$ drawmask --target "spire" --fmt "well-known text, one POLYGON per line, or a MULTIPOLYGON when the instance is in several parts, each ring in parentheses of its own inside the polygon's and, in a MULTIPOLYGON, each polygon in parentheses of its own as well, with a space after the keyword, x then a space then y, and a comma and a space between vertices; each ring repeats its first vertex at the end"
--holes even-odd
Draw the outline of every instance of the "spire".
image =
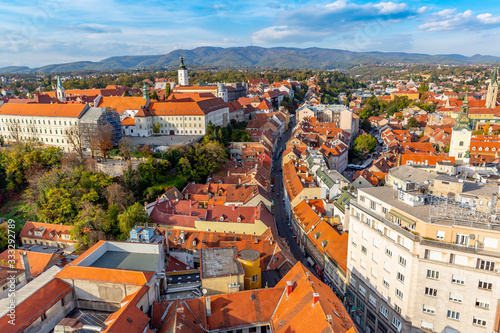
POLYGON ((186 67, 185 67, 182 55, 181 54, 180 61, 180 69, 186 69, 186 67))
POLYGON ((63 88, 63 86, 59 76, 57 76, 57 88, 63 88))
POLYGON ((144 82, 143 87, 143 99, 146 100, 148 99, 148 96, 146 84, 144 82))
POLYGON ((497 82, 497 68, 496 65, 491 79, 491 83, 489 84, 492 84, 496 82, 497 82))

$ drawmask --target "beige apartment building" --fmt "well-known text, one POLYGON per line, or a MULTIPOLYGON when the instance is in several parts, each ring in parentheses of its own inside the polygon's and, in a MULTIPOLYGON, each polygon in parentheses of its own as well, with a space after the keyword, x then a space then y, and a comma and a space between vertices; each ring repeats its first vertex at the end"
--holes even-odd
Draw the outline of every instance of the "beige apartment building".
POLYGON ((361 332, 441 332, 486 332, 491 333, 499 331, 500 302, 500 226, 493 213, 486 221, 482 215, 465 214, 459 204, 455 205, 423 192, 417 187, 405 185, 398 189, 387 187, 359 189, 357 199, 350 202, 349 228, 349 250, 347 264, 349 283, 346 305, 361 332))

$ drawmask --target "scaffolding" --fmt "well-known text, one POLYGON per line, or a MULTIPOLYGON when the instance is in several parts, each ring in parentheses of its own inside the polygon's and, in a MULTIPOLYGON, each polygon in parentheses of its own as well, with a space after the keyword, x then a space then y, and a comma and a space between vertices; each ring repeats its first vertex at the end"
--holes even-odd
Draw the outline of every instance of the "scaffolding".
POLYGON ((447 198, 430 195, 426 197, 426 202, 429 206, 429 218, 431 223, 461 226, 479 228, 491 230, 500 230, 500 210, 497 204, 486 206, 488 207, 482 206, 479 209, 477 206, 457 201, 453 198, 447 198))

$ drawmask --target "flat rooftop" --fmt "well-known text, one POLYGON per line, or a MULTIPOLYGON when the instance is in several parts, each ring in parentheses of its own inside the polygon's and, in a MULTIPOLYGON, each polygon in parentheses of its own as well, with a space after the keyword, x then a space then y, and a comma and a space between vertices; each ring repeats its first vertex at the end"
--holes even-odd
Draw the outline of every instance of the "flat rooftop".
POLYGON ((105 253, 89 266, 94 267, 130 270, 155 272, 157 267, 157 263, 159 258, 159 254, 147 253, 136 253, 116 251, 106 251, 105 253))
POLYGON ((200 258, 201 264, 201 278, 210 278, 234 275, 238 275, 245 274, 242 265, 236 257, 237 255, 237 248, 208 248, 206 249, 201 249, 201 254, 200 258))

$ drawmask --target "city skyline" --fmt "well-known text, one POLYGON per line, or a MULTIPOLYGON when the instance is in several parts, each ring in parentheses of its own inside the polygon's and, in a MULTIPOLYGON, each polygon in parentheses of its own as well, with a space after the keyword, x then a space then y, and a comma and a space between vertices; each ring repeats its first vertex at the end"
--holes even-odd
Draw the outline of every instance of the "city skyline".
POLYGON ((491 42, 499 35, 500 23, 500 8, 491 7, 492 1, 472 5, 465 2, 440 1, 436 4, 429 1, 410 2, 324 1, 295 1, 284 4, 275 1, 237 2, 221 1, 203 4, 192 1, 162 3, 158 1, 136 3, 129 1, 110 1, 105 3, 94 1, 53 1, 32 4, 27 2, 3 4, 0 16, 6 37, 2 42, 0 66, 21 65, 33 67, 56 63, 79 61, 97 61, 112 56, 165 54, 176 49, 190 49, 202 46, 214 46, 225 47, 253 45, 267 47, 283 46, 304 48, 316 47, 362 51, 381 51, 438 54, 489 55, 500 55, 500 49, 491 42))

